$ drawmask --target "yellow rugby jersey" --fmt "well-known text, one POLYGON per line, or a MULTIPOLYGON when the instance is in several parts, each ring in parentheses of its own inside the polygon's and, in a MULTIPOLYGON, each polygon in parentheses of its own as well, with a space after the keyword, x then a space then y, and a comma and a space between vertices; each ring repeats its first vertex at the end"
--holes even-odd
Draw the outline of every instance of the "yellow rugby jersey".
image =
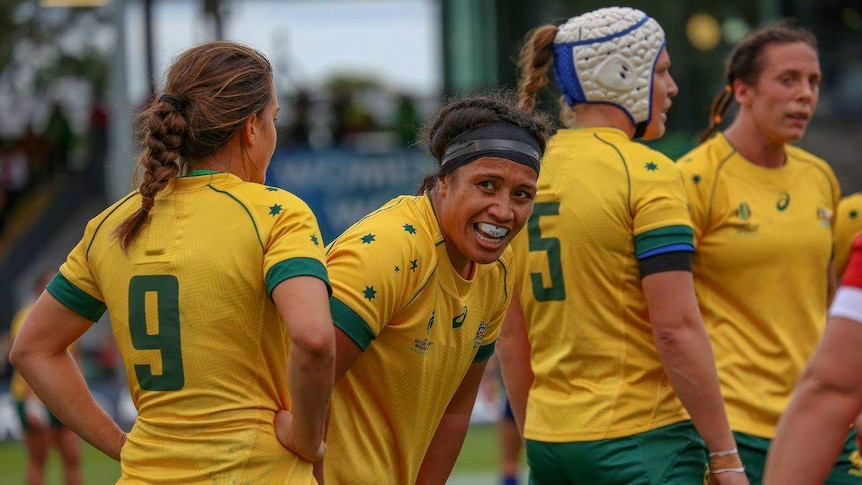
POLYGON ((838 276, 842 275, 847 265, 849 256, 853 243, 856 238, 862 231, 862 192, 858 192, 841 199, 836 212, 834 235, 835 239, 834 258, 835 271, 838 276))
POLYGON ((787 163, 781 168, 766 168, 750 162, 738 153, 723 134, 718 134, 680 159, 690 204, 697 251, 693 260, 696 290, 704 321, 710 334, 730 424, 733 430, 767 438, 773 438, 778 419, 788 403, 794 387, 825 326, 827 306, 827 273, 833 246, 832 221, 840 195, 838 183, 830 167, 822 160, 796 147, 786 146, 787 163))
POLYGON ((642 289, 638 259, 665 252, 692 250, 692 235, 682 182, 677 167, 663 155, 629 139, 623 132, 609 127, 560 130, 550 141, 544 157, 533 214, 513 244, 518 264, 517 285, 525 315, 531 348, 531 362, 535 377, 528 399, 524 437, 543 442, 590 441, 628 436, 689 419, 662 369, 654 344, 642 289))
POLYGON ((335 324, 364 351, 335 387, 327 444, 325 479, 327 484, 413 484, 439 421, 471 364, 490 358, 511 298, 511 249, 507 250, 496 263, 476 266, 472 280, 463 280, 452 267, 428 196, 404 196, 394 199, 347 230, 327 248, 327 265, 333 286, 332 311, 335 324))
POLYGON ((324 251, 316 219, 300 199, 278 188, 244 182, 232 174, 195 171, 204 174, 172 180, 156 198, 149 220, 125 253, 111 233, 122 221, 142 205, 138 193, 130 194, 90 221, 83 237, 47 288, 62 304, 95 321, 107 305, 114 335, 125 366, 131 394, 139 415, 123 449, 121 483, 314 483, 310 465, 282 447, 275 437, 273 423, 276 410, 291 408, 286 379, 288 335, 270 295, 276 285, 288 278, 307 274, 328 281, 324 263, 324 251))

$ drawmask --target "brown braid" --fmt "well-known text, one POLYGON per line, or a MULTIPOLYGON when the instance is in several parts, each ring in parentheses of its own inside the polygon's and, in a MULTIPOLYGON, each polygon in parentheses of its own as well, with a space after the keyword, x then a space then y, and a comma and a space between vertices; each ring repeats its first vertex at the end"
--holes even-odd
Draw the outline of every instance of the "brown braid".
POLYGON ((537 28, 527 35, 527 39, 520 53, 518 65, 521 75, 518 88, 519 108, 528 112, 532 112, 536 103, 536 93, 549 82, 548 73, 549 66, 553 60, 553 52, 552 45, 558 31, 558 27, 551 25, 546 25, 537 28))
POLYGON ((751 33, 746 39, 735 46, 729 55, 726 65, 726 82, 725 89, 716 96, 711 106, 709 123, 700 140, 702 142, 709 138, 718 128, 731 103, 734 99, 733 87, 734 81, 738 79, 748 85, 755 85, 765 66, 763 54, 767 46, 775 44, 804 43, 810 45, 816 52, 817 46, 816 38, 810 31, 786 21, 781 21, 761 28, 751 33))
POLYGON ((700 143, 702 143, 712 136, 719 126, 727 110, 734 98, 732 87, 729 84, 725 89, 718 94, 714 99, 710 109, 710 117, 709 124, 700 138, 700 143))
POLYGON ((493 95, 473 96, 453 101, 442 107, 437 116, 424 128, 422 136, 430 153, 438 163, 438 169, 433 173, 426 175, 418 189, 419 194, 432 189, 440 176, 440 165, 447 147, 458 136, 477 127, 498 122, 510 123, 525 129, 534 134, 543 152, 548 137, 550 122, 543 113, 529 113, 515 107, 515 101, 511 95, 503 93, 493 95))
POLYGON ((228 41, 215 41, 193 47, 177 57, 167 73, 166 93, 150 104, 138 117, 144 150, 138 160, 137 172, 142 174, 138 191, 142 198, 141 207, 118 226, 114 233, 124 249, 128 248, 147 220, 156 198, 172 179, 183 173, 188 167, 217 153, 225 147, 251 115, 260 115, 272 100, 272 68, 267 58, 251 47, 228 41))

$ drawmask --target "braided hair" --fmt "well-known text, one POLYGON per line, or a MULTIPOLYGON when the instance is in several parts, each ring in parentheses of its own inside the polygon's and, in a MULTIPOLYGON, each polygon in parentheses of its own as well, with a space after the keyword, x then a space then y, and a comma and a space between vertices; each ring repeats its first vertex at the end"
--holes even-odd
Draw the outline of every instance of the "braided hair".
POLYGON ((193 164, 215 154, 225 147, 250 116, 262 113, 272 100, 272 67, 267 58, 255 49, 236 42, 216 41, 199 45, 185 51, 174 60, 167 73, 165 93, 156 99, 138 115, 143 150, 137 162, 136 174, 142 174, 138 190, 141 196, 141 207, 118 226, 114 234, 126 250, 147 220, 157 194, 163 190, 172 179, 183 173, 193 164))
POLYGON ((517 108, 511 95, 503 93, 472 96, 450 102, 441 108, 434 120, 425 126, 421 136, 432 157, 437 161, 438 167, 436 171, 425 176, 418 189, 419 194, 429 191, 435 187, 438 179, 442 176, 442 163, 446 149, 456 137, 477 127, 494 123, 509 123, 529 131, 536 139, 543 152, 549 135, 549 121, 543 113, 531 113, 517 108))
POLYGON ((801 42, 810 45, 816 52, 817 46, 816 38, 811 32, 801 27, 783 21, 766 26, 751 33, 748 38, 738 44, 732 49, 726 64, 726 84, 724 88, 714 99, 710 109, 708 125, 700 139, 701 144, 716 132, 734 98, 733 83, 738 79, 747 84, 754 85, 765 67, 763 53, 768 45, 779 44, 787 44, 801 42))

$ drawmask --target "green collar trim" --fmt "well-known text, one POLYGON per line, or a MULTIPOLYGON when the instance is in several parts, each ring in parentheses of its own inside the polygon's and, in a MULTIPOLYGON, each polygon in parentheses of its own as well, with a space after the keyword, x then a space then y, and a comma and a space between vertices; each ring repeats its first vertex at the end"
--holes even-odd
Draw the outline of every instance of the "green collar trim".
POLYGON ((193 169, 186 173, 183 177, 192 177, 206 175, 210 175, 222 173, 216 170, 204 169, 193 169))

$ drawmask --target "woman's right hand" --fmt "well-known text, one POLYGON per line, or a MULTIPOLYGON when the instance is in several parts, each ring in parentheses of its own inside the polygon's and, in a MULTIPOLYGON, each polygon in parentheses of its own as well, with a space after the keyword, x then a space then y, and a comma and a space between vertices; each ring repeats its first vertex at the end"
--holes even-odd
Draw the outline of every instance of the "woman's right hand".
POLYGON ((279 410, 276 414, 274 423, 276 436, 282 446, 295 453, 305 460, 313 463, 322 459, 326 450, 326 444, 322 440, 316 443, 306 442, 296 436, 293 424, 293 415, 289 412, 285 410, 279 410))

